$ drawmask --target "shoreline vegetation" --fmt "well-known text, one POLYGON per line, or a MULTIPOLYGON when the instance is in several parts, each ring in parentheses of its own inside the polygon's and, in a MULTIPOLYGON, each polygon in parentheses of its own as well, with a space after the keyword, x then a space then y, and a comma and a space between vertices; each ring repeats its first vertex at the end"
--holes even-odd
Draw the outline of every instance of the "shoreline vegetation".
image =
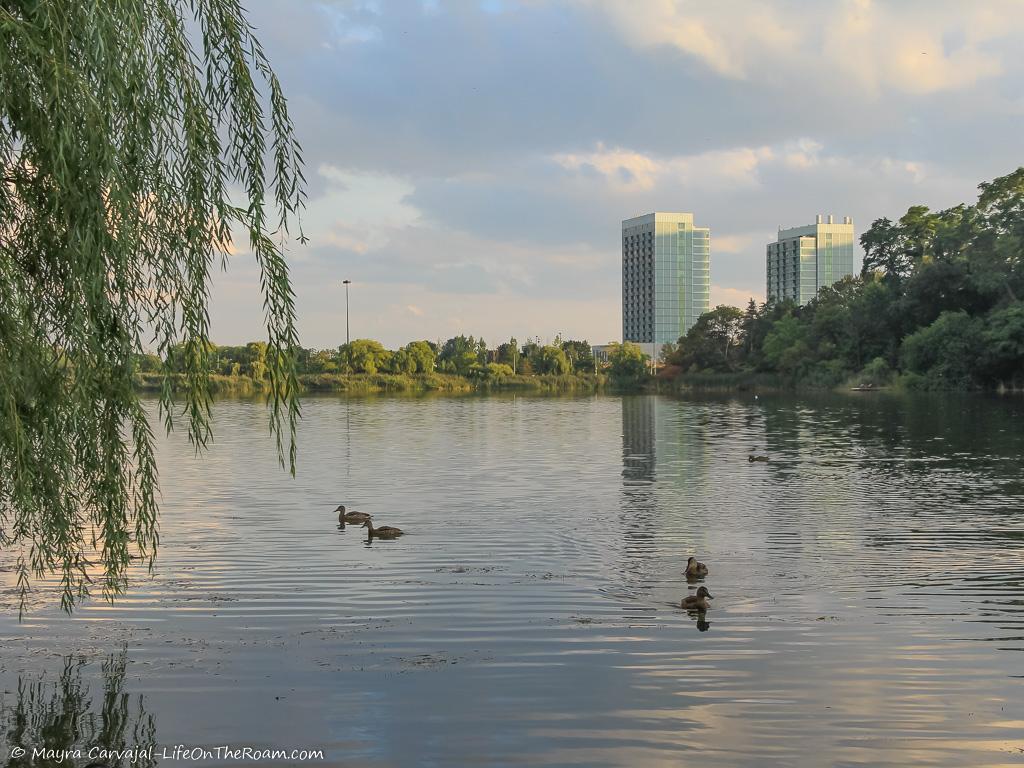
MULTIPOLYGON (((608 386, 608 376, 601 374, 535 375, 521 375, 479 379, 443 373, 410 374, 380 373, 349 373, 345 374, 300 374, 297 379, 303 394, 332 393, 356 395, 389 393, 400 394, 460 394, 519 391, 533 393, 590 393, 602 391, 608 386)), ((213 395, 254 396, 267 392, 267 383, 242 375, 223 375, 215 374, 210 376, 210 390, 213 395)), ((163 386, 163 375, 156 373, 137 373, 135 377, 136 389, 141 392, 159 393, 163 386)), ((172 373, 170 381, 172 391, 176 391, 185 385, 184 375, 172 373)))
MULTIPOLYGON (((543 393, 592 393, 608 387, 621 388, 644 386, 646 365, 638 346, 614 345, 607 363, 598 361, 588 341, 556 339, 548 345, 535 338, 521 345, 513 338, 491 349, 483 339, 460 335, 445 342, 415 341, 391 351, 375 340, 357 339, 336 348, 322 349, 292 348, 298 390, 304 393, 372 394, 377 393, 474 393, 504 391, 543 393)), ((209 342, 200 349, 172 346, 164 357, 148 354, 135 357, 134 382, 137 390, 164 394, 187 390, 195 381, 187 372, 193 368, 197 351, 203 359, 204 385, 210 394, 246 396, 271 393, 271 383, 266 375, 268 346, 260 341, 240 346, 217 346, 209 342)))

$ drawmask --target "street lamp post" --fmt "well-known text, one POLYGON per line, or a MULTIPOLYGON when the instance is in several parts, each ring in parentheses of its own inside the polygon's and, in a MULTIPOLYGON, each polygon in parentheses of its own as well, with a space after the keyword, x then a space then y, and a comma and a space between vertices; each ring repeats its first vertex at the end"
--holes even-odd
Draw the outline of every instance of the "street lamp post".
POLYGON ((346 278, 343 282, 346 292, 346 344, 350 344, 349 319, 349 286, 352 281, 346 278))

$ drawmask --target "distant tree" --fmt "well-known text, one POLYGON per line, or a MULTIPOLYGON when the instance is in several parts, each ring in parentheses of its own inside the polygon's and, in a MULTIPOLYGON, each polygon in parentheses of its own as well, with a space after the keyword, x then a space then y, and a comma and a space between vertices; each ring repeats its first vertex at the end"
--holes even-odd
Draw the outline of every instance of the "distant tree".
POLYGON ((268 368, 267 353, 268 355, 268 345, 264 342, 251 342, 247 345, 248 359, 247 374, 255 381, 262 381, 267 374, 268 368))
POLYGON ((452 338, 445 342, 437 356, 438 367, 443 371, 462 375, 466 375, 475 364, 480 364, 478 342, 471 336, 460 335, 452 338))
POLYGON ((539 374, 555 374, 560 375, 569 373, 571 369, 568 357, 560 347, 552 345, 545 345, 535 349, 530 357, 530 361, 535 372, 539 374))
POLYGON ((737 354, 742 342, 744 318, 743 312, 735 307, 721 305, 712 310, 701 315, 685 336, 680 338, 677 348, 669 361, 680 366, 685 370, 694 368, 704 370, 730 371, 736 368, 739 362, 737 354))
POLYGON ((591 346, 587 340, 565 340, 560 343, 560 348, 564 351, 569 361, 571 370, 578 372, 593 372, 594 368, 594 359, 591 346))
POLYGON ((517 372, 520 353, 516 338, 512 337, 509 342, 501 343, 496 350, 496 362, 502 363, 511 366, 513 373, 517 372))
POLYGON ((521 348, 521 356, 525 358, 530 358, 534 353, 538 349, 543 345, 540 337, 536 337, 532 338, 528 338, 521 348))
POLYGON ((489 363, 486 367, 488 377, 492 378, 509 376, 513 375, 513 370, 511 366, 503 363, 489 363))
POLYGON ((973 271, 982 289, 1004 292, 1009 301, 1015 302, 1024 296, 1024 166, 1011 173, 980 185, 981 192, 977 206, 981 221, 974 234, 972 245, 972 260, 978 267, 973 271))
POLYGON ((773 369, 786 374, 796 374, 811 361, 811 350, 809 342, 809 329, 794 315, 787 315, 774 323, 764 342, 763 353, 764 359, 773 369))
POLYGON ((609 364, 609 373, 612 379, 620 383, 635 383, 647 376, 648 359, 639 346, 630 342, 609 344, 608 356, 609 364))
POLYGON ((414 372, 419 373, 428 373, 434 371, 436 356, 436 351, 429 341, 415 341, 406 345, 404 349, 414 363, 414 372))
POLYGON ((135 356, 135 369, 140 372, 147 373, 155 373, 163 370, 163 362, 161 358, 155 355, 146 353, 135 356))
POLYGON ((905 370, 921 377, 920 384, 926 388, 950 389, 966 389, 975 385, 980 368, 980 357, 983 352, 983 330, 981 322, 964 312, 945 312, 928 327, 920 329, 904 339, 901 352, 905 370))
POLYGON ((390 361, 390 354, 379 341, 365 339, 358 339, 339 346, 339 356, 343 367, 347 372, 374 374, 381 370, 386 369, 390 361))
POLYGON ((986 327, 983 333, 983 360, 988 374, 994 381, 1012 383, 1018 386, 1024 383, 1024 303, 1018 302, 993 311, 986 319, 986 327))

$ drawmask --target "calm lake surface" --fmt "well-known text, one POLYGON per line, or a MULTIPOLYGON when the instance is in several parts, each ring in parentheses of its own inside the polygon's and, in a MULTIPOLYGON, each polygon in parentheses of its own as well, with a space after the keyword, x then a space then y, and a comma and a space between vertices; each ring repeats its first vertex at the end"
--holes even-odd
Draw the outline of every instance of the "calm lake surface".
POLYGON ((810 398, 749 396, 678 400, 660 397, 353 399, 305 400, 297 478, 277 467, 261 403, 218 402, 213 449, 196 459, 182 434, 159 441, 163 500, 162 546, 154 575, 140 568, 129 593, 112 605, 95 598, 66 618, 44 589, 19 625, 8 556, 0 554, 0 761, 14 745, 243 746, 325 750, 326 764, 353 766, 794 766, 1021 765, 1024 756, 1024 401, 981 398, 893 397, 875 394, 810 398), (333 508, 341 502, 408 531, 401 540, 367 542, 361 528, 338 530, 333 508), (694 592, 682 573, 691 552, 709 564, 713 607, 703 618, 679 609, 679 598, 694 592), (752 452, 771 455, 770 463, 748 463, 752 452))

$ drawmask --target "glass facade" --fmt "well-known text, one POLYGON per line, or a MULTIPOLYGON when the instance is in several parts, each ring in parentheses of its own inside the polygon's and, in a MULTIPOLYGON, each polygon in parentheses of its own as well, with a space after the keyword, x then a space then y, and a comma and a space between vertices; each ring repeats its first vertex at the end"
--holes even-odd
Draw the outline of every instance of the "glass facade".
POLYGON ((710 276, 710 229, 694 227, 692 213, 653 213, 622 221, 622 288, 623 340, 643 344, 653 344, 656 351, 664 343, 675 343, 696 321, 699 316, 709 310, 710 276))
POLYGON ((779 231, 777 242, 767 245, 766 268, 766 293, 768 301, 792 300, 801 305, 813 299, 819 290, 854 274, 854 230, 852 220, 845 216, 842 223, 833 223, 831 215, 826 222, 820 215, 816 224, 779 231))

